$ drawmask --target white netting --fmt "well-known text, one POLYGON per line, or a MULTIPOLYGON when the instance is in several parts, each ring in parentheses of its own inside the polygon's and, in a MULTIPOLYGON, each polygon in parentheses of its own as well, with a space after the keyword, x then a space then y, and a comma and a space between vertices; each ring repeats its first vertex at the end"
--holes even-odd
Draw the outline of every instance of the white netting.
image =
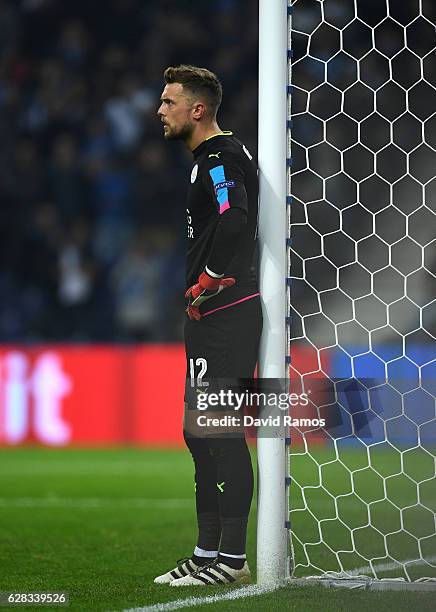
POLYGON ((409 581, 436 576, 436 456, 436 330, 436 36, 436 3, 431 0, 300 0, 293 2, 291 43, 292 55, 290 148, 291 272, 291 379, 295 390, 309 393, 309 407, 292 409, 290 414, 326 418, 325 430, 292 430, 290 465, 290 517, 294 576, 335 572, 340 576, 368 575, 377 578, 398 577, 409 581))

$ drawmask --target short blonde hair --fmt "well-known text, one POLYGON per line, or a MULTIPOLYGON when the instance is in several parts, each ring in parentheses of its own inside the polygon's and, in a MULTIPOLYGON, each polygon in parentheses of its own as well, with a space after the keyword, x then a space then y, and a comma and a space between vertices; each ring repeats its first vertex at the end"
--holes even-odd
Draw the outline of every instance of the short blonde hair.
POLYGON ((205 100, 211 116, 215 117, 222 100, 222 85, 218 78, 214 73, 207 69, 189 65, 180 65, 176 67, 169 66, 164 72, 164 79, 166 84, 177 83, 182 84, 184 89, 190 92, 194 96, 199 96, 205 100))

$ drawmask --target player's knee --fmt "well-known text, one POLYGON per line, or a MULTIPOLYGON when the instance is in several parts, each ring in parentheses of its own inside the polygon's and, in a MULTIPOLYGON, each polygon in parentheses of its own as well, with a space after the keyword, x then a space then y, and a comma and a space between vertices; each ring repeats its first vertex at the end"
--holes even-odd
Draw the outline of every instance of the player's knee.
POLYGON ((245 438, 239 437, 233 438, 229 437, 223 438, 210 438, 207 442, 211 455, 218 461, 226 460, 228 458, 244 456, 248 453, 248 450, 245 438))

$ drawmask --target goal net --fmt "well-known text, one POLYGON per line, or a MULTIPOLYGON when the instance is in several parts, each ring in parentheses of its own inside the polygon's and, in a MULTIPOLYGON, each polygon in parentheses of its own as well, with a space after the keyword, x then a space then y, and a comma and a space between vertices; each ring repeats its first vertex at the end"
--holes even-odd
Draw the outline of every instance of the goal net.
POLYGON ((309 406, 291 407, 292 416, 325 420, 325 426, 292 428, 290 436, 289 501, 292 576, 367 577, 374 579, 402 579, 409 582, 436 580, 436 480, 435 476, 436 314, 436 4, 431 0, 296 0, 289 8, 289 66, 290 70, 288 139, 289 143, 290 279, 291 389, 309 394, 309 406))

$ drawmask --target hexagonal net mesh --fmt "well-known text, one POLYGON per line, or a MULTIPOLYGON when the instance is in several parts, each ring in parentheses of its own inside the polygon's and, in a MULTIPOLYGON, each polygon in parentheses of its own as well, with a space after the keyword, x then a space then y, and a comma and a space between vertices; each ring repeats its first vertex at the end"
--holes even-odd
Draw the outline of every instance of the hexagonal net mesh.
POLYGON ((289 45, 291 49, 288 134, 289 156, 290 284, 291 388, 309 395, 309 406, 291 408, 291 415, 325 419, 325 426, 292 428, 290 447, 290 517, 293 575, 368 576, 374 578, 402 578, 407 581, 436 578, 436 482, 435 473, 436 429, 435 406, 436 384, 436 77, 435 38, 436 4, 430 0, 295 0, 290 11, 289 45))

